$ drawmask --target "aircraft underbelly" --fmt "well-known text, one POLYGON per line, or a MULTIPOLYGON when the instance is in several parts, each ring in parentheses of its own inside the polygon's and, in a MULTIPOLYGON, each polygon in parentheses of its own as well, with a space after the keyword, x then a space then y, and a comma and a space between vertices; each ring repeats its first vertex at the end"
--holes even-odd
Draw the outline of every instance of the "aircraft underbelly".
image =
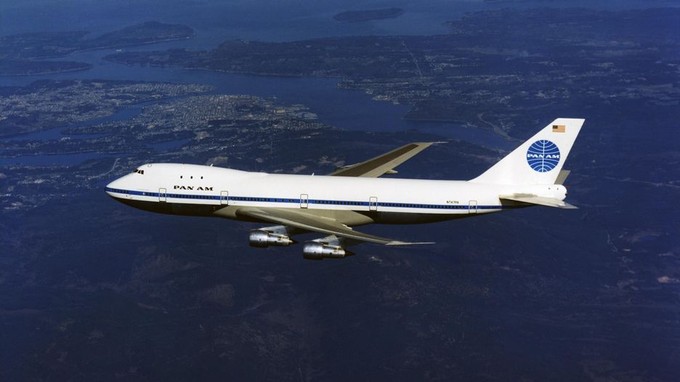
POLYGON ((122 203, 138 209, 159 213, 176 215, 197 216, 211 216, 219 206, 203 204, 173 203, 169 202, 156 202, 132 199, 115 199, 122 203))
POLYGON ((450 220, 459 218, 475 216, 474 214, 432 214, 420 213, 416 214, 414 213, 392 212, 378 212, 372 214, 375 223, 384 224, 418 224, 438 222, 450 220))

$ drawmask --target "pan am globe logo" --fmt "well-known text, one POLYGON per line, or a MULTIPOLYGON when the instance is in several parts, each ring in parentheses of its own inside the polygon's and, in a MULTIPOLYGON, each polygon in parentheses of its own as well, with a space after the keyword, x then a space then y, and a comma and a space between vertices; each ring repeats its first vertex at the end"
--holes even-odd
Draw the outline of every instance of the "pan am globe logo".
POLYGON ((560 151, 556 144, 548 140, 539 140, 530 145, 527 151, 527 162, 532 169, 538 172, 547 172, 556 167, 560 160, 560 151))

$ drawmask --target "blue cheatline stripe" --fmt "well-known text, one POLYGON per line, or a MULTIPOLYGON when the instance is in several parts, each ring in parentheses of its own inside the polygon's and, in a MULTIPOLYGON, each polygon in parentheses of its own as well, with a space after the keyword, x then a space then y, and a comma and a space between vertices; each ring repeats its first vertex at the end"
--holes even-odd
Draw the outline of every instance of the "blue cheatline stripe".
MULTIPOLYGON (((488 210, 508 208, 508 206, 496 205, 477 205, 472 208, 468 205, 453 205, 406 203, 382 202, 377 202, 376 207, 408 208, 431 209, 460 210, 476 209, 481 210, 488 210)), ((229 195, 226 199, 232 201, 275 203, 283 203, 300 204, 301 198, 279 198, 261 197, 233 196, 229 195)), ((368 207, 371 203, 364 201, 330 200, 317 199, 307 199, 308 205, 349 206, 359 206, 368 207)), ((224 199, 221 195, 176 194, 172 193, 164 193, 162 196, 167 198, 197 200, 214 200, 219 201, 224 199)), ((106 191, 114 193, 132 195, 152 197, 161 197, 161 193, 118 189, 106 187, 106 191)))

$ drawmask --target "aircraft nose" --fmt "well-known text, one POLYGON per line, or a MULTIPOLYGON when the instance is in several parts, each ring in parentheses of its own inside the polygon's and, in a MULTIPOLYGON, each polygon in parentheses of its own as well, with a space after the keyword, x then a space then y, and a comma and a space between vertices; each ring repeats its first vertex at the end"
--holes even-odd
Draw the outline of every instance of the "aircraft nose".
POLYGON ((110 196, 115 197, 114 194, 114 190, 118 189, 118 185, 119 185, 118 179, 115 180, 107 184, 105 188, 105 192, 110 196))
POLYGON ((125 178, 130 175, 127 175, 120 178, 116 179, 111 182, 106 186, 105 191, 108 195, 115 198, 120 197, 121 192, 126 189, 125 184, 126 183, 125 178))

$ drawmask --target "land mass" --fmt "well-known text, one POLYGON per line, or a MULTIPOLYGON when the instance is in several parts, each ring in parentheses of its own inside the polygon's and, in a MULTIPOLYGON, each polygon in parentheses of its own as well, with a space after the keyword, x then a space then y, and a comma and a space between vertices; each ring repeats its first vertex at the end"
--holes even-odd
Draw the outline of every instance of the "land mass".
POLYGON ((39 75, 72 72, 87 70, 91 69, 92 65, 87 63, 68 61, 44 61, 22 60, 0 60, 0 76, 22 76, 39 75))
MULTIPOLYGON (((678 190, 638 181, 653 168, 671 178, 678 161, 640 142, 661 135, 637 129, 637 141, 607 149, 599 139, 607 139, 606 126, 615 125, 614 137, 629 132, 628 109, 608 124, 590 130, 569 163, 580 170, 569 179, 584 205, 581 214, 563 214, 552 220, 547 210, 516 211, 470 224, 444 223, 425 229, 409 229, 403 234, 447 238, 455 228, 455 237, 435 246, 402 252, 366 244, 361 254, 344 263, 315 264, 312 273, 293 247, 263 253, 249 250, 244 238, 251 225, 208 219, 179 218, 140 212, 104 198, 103 185, 149 161, 219 165, 251 171, 321 173, 410 141, 433 139, 414 132, 383 134, 340 131, 321 124, 302 105, 286 105, 256 97, 205 93, 186 85, 111 81, 42 81, 25 88, 1 88, 6 112, 22 114, 39 124, 55 125, 67 117, 82 122, 51 138, 24 136, 0 140, 0 194, 2 253, 2 285, 8 292, 0 294, 0 313, 6 342, 27 344, 3 355, 2 380, 21 380, 33 375, 63 378, 78 374, 93 380, 146 376, 195 375, 195 365, 222 375, 237 374, 247 380, 263 376, 255 364, 268 364, 267 374, 282 380, 296 380, 303 373, 322 379, 360 379, 365 376, 334 364, 339 348, 352 365, 370 361, 395 381, 404 375, 400 365, 408 365, 408 379, 520 380, 529 374, 541 380, 560 379, 671 380, 677 366, 678 262, 673 219, 659 221, 659 203, 639 205, 634 202, 640 193, 658 200, 674 200, 678 190), (93 159, 68 166, 8 165, 6 156, 55 155, 89 151, 99 154, 93 159), (91 118, 121 102, 145 102, 139 112, 124 119, 100 121, 91 118), (488 371, 488 365, 507 356, 507 344, 546 350, 539 355, 530 352, 488 371), (633 176, 635 183, 612 182, 613 175, 633 176), (479 232, 494 232, 493 240, 478 240, 479 232), (338 275, 339 265, 353 271, 338 275), (168 333, 184 333, 169 341, 168 333)), ((496 153, 461 142, 434 146, 401 174, 445 178, 483 169, 496 153)))
MULTIPOLYGON (((332 141, 334 130, 318 121, 316 115, 300 104, 287 105, 253 96, 216 94, 206 85, 92 80, 62 81, 44 80, 25 87, 0 88, 0 127, 0 172, 0 194, 6 195, 0 203, 1 210, 19 212, 41 206, 69 190, 73 192, 99 187, 96 178, 99 170, 114 167, 111 172, 125 171, 152 156, 168 162, 206 163, 248 169, 261 165, 274 172, 297 172, 310 168, 332 172, 338 159, 327 156, 320 167, 318 157, 301 151, 291 154, 285 147, 293 143, 294 147, 325 132, 332 141), (43 157, 47 163, 50 157, 63 157, 93 153, 104 166, 93 168, 80 162, 32 165, 21 163, 22 159, 43 157), (34 184, 41 184, 41 193, 30 192, 34 184), (123 157, 114 164, 107 156, 123 157), (71 178, 62 174, 69 169, 74 171, 71 178), (44 126, 49 126, 52 132, 44 132, 44 126), (248 154, 257 152, 257 157, 248 154)), ((333 146, 330 141, 318 148, 333 146)))
MULTIPOLYGON (((0 266, 2 342, 19 345, 0 347, 0 380, 67 380, 81 374, 83 380, 210 379, 262 380, 626 380, 664 381, 677 379, 680 264, 677 236, 678 165, 678 51, 673 32, 678 25, 676 11, 590 14, 542 10, 474 17, 451 24, 452 35, 431 37, 357 38, 276 44, 233 42, 234 56, 226 49, 213 52, 160 52, 147 57, 161 64, 266 74, 336 76, 343 86, 372 93, 376 98, 410 104, 426 118, 442 118, 456 114, 521 132, 522 125, 532 130, 556 116, 586 117, 588 122, 570 156, 569 198, 582 209, 571 212, 527 209, 464 223, 448 222, 421 228, 369 227, 377 231, 441 243, 402 251, 366 245, 358 255, 339 263, 300 264, 299 246, 262 252, 249 249, 245 237, 252 224, 145 214, 104 198, 105 184, 149 161, 206 164, 256 171, 326 174, 344 162, 351 164, 408 142, 440 139, 409 131, 395 134, 341 131, 322 124, 306 108, 254 97, 219 94, 201 85, 108 81, 42 81, 22 88, 0 88, 0 129, 33 133, 0 139, 0 266), (64 157, 92 152, 91 158, 64 164, 25 164, 27 157, 64 157), (480 233, 490 232, 493 240, 480 240, 480 233)), ((491 165, 501 153, 456 141, 435 146, 400 168, 400 176, 442 179, 469 179, 491 165)))
POLYGON ((209 86, 137 82, 94 80, 87 81, 77 80, 64 80, 58 81, 44 80, 35 82, 29 86, 17 88, 0 88, 0 137, 7 137, 20 134, 34 133, 49 129, 90 122, 110 116, 128 106, 167 99, 175 97, 203 94, 210 90, 209 86))
POLYGON ((341 22, 362 22, 376 20, 396 18, 400 16, 404 13, 403 9, 394 7, 390 8, 356 11, 348 11, 339 13, 334 16, 334 20, 341 22))
POLYGON ((43 74, 87 70, 92 66, 85 63, 62 61, 49 61, 45 59, 59 58, 79 51, 103 49, 113 49, 157 43, 167 41, 191 38, 194 34, 193 29, 187 26, 176 24, 168 24, 157 22, 145 22, 92 38, 87 38, 88 32, 80 31, 29 33, 0 37, 0 75, 7 76, 43 74))
POLYGON ((592 115, 601 113, 592 106, 604 103, 626 108, 635 106, 635 99, 642 97, 657 105, 677 104, 680 94, 677 76, 679 41, 665 37, 673 34, 680 20, 680 9, 658 9, 612 12, 581 9, 559 10, 559 18, 554 17, 554 9, 488 11, 471 14, 458 21, 449 23, 450 33, 436 36, 379 36, 332 38, 280 43, 235 40, 227 41, 211 51, 168 50, 161 52, 125 52, 107 56, 109 61, 133 65, 174 66, 259 75, 335 77, 340 79, 339 86, 350 89, 360 89, 382 100, 411 106, 406 118, 414 120, 467 122, 479 119, 480 113, 502 133, 517 135, 528 131, 516 130, 516 121, 522 121, 521 126, 535 126, 540 121, 522 116, 522 105, 531 105, 540 111, 530 113, 554 116, 563 112, 562 105, 576 94, 582 95, 582 111, 592 115), (593 90, 605 86, 606 92, 593 90))

